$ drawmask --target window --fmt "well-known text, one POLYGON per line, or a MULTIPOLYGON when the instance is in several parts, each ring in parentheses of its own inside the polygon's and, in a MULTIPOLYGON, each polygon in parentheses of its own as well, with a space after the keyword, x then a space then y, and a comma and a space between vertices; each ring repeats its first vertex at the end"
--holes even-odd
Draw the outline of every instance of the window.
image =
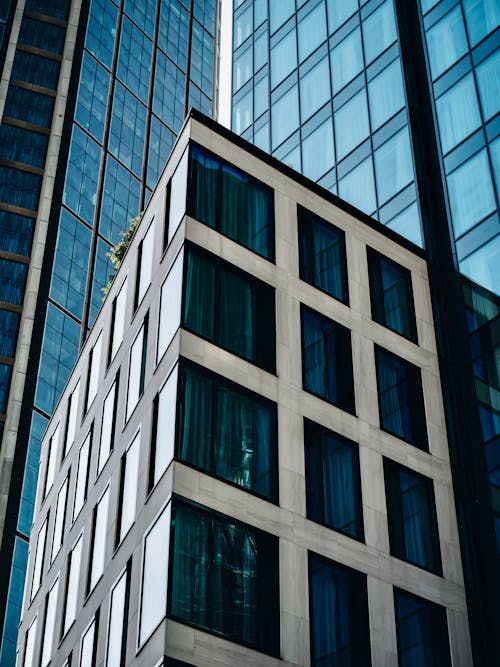
POLYGON ((70 396, 68 402, 68 408, 66 430, 66 438, 64 456, 66 456, 71 447, 74 442, 77 422, 79 396, 80 384, 80 380, 78 380, 73 391, 70 396))
POLYGON ((94 399, 97 393, 100 370, 102 336, 102 332, 101 332, 95 342, 89 356, 89 365, 87 387, 86 412, 88 410, 94 399))
POLYGON ((358 449, 355 443, 317 424, 304 419, 304 438, 305 450, 307 517, 357 539, 363 540, 363 523, 358 449))
POLYGON ((45 556, 45 549, 47 532, 48 518, 47 517, 41 527, 37 537, 33 570, 30 599, 32 601, 40 587, 45 556))
POLYGON ((92 437, 92 429, 91 429, 85 439, 80 449, 78 459, 77 476, 75 490, 75 495, 72 520, 74 522, 85 502, 87 493, 90 452, 90 448, 92 437))
POLYGON ((371 156, 360 163, 358 166, 351 170, 343 177, 338 181, 339 196, 358 208, 362 211, 369 214, 373 213, 376 207, 375 187, 374 180, 373 165, 371 156))
POLYGON ((35 646, 38 614, 28 629, 26 636, 25 652, 24 659, 23 667, 34 667, 35 663, 34 661, 35 653, 35 646))
POLYGON ((98 631, 96 625, 98 624, 99 612, 97 612, 95 617, 86 630, 82 638, 80 656, 80 660, 79 667, 93 667, 95 663, 98 631))
POLYGON ((324 3, 320 3, 306 16, 301 19, 298 23, 298 45, 300 62, 305 60, 319 45, 325 41, 327 36, 326 31, 326 19, 324 3))
POLYGON ((118 393, 117 389, 119 385, 119 375, 118 373, 104 401, 102 423, 97 468, 97 475, 99 475, 109 457, 114 445, 116 414, 118 393))
POLYGON ((127 296, 127 280, 126 278, 119 292, 113 301, 111 327, 111 332, 108 365, 110 364, 113 359, 123 340, 125 324, 126 298, 127 296))
POLYGON ((275 301, 273 288, 241 271, 232 265, 217 258, 193 246, 189 246, 186 254, 183 307, 183 326, 213 343, 271 372, 275 372, 275 301))
POLYGON ((63 614, 62 612, 63 623, 62 636, 65 635, 75 620, 78 600, 78 594, 80 575, 82 553, 83 537, 83 532, 79 537, 68 557, 68 563, 66 593, 63 599, 63 614))
POLYGON ((428 51, 431 71, 433 80, 437 78, 445 71, 461 58, 467 51, 467 40, 460 6, 457 6, 442 18, 428 30, 426 34, 428 51))
POLYGON ((368 247, 368 258, 371 304, 372 317, 375 321, 415 342, 417 338, 411 279, 411 272, 368 247))
POLYGON ((366 64, 371 62, 397 39, 396 19, 392 0, 384 3, 366 18, 363 21, 363 33, 366 64))
POLYGON ((137 308, 141 302, 151 282, 154 246, 154 220, 153 220, 139 245, 138 250, 136 288, 135 307, 137 308))
MULTIPOLYGON (((331 117, 328 117, 326 121, 320 125, 306 137, 302 140, 303 174, 313 180, 317 180, 324 174, 334 166, 334 146, 333 129, 331 117)), ((288 155, 287 159, 291 159, 288 155)))
POLYGON ((469 74, 444 93, 436 102, 436 109, 438 117, 441 142, 443 153, 447 153, 467 137, 482 124, 473 74, 469 74))
POLYGON ((135 521, 137 490, 140 452, 140 431, 135 437, 129 447, 122 459, 117 522, 116 544, 120 544, 135 521))
POLYGON ((363 69, 363 54, 362 50, 360 29, 356 28, 339 44, 332 49, 331 54, 331 67, 333 92, 336 94, 363 69))
POLYGON ((399 667, 450 667, 451 663, 446 615, 446 610, 440 606, 396 588, 394 592, 399 667))
POLYGON ((391 64, 382 70, 378 75, 368 82, 368 92, 370 107, 370 115, 372 127, 372 131, 380 127, 399 110, 405 106, 405 98, 400 59, 398 58, 391 64))
POLYGON ((354 388, 352 364, 351 339, 350 331, 341 325, 302 305, 301 309, 302 329, 302 366, 303 386, 305 390, 326 400, 349 412, 354 413, 354 388))
POLYGON ((59 491, 57 498, 53 537, 51 555, 51 564, 59 552, 59 551, 62 544, 67 504, 69 474, 64 481, 59 491))
POLYGON ((159 516, 145 537, 143 555, 143 574, 141 590, 139 628, 138 644, 142 646, 166 614, 167 602, 167 588, 170 532, 171 503, 169 503, 159 516))
POLYGON ((328 665, 361 665, 369 667, 371 663, 366 579, 365 575, 309 552, 309 599, 311 635, 311 667, 322 667, 328 665))
POLYGON ((299 260, 300 278, 311 284, 345 303, 348 303, 347 270, 345 240, 345 233, 310 211, 298 206, 299 260))
POLYGON ((40 667, 47 667, 51 661, 54 638, 56 615, 57 600, 59 587, 59 578, 58 576, 49 591, 46 601, 45 624, 43 635, 40 667))
POLYGON ((108 512, 110 491, 108 486, 94 509, 93 518, 93 531, 92 535, 89 561, 90 563, 88 583, 88 594, 92 591, 104 572, 108 512))
POLYGON ((171 241, 178 227, 186 212, 187 185, 188 175, 188 162, 189 150, 186 149, 171 179, 169 209, 168 232, 168 244, 171 241))
POLYGON ((413 181, 414 175, 412 157, 412 152, 408 127, 404 127, 380 147, 375 150, 374 155, 377 180, 377 193, 380 206, 413 181))
POLYGON ((130 590, 130 561, 111 591, 111 596, 107 642, 105 667, 125 667, 126 653, 128 610, 130 590))
POLYGON ((397 557, 437 573, 441 573, 441 564, 438 533, 433 485, 432 480, 389 460, 384 459, 384 469, 391 554, 397 557))
POLYGON ((496 2, 490 2, 483 0, 464 0, 463 4, 467 26, 472 46, 476 44, 487 35, 497 28, 500 23, 500 8, 496 2))
POLYGON ((179 374, 177 435, 175 452, 178 459, 275 502, 277 501, 277 417, 276 406, 272 402, 233 383, 190 363, 182 362, 179 374))
POLYGON ((300 89, 300 109, 302 123, 311 116, 331 98, 331 92, 329 82, 329 66, 327 58, 323 58, 310 70, 305 75, 301 76, 299 83, 300 89))
POLYGON ((43 497, 46 497, 52 486, 54 479, 58 455, 60 428, 60 421, 56 427, 51 438, 50 438, 48 446, 47 465, 44 489, 43 497))
POLYGON ((136 406, 144 391, 145 379, 145 369, 147 348, 148 328, 148 314, 147 313, 144 321, 132 345, 130 353, 129 378, 127 397, 126 420, 127 422, 136 406))
POLYGON ((197 627, 206 628, 230 640, 250 646, 260 651, 279 656, 279 643, 278 538, 219 514, 209 512, 199 507, 178 502, 173 507, 173 539, 171 575, 172 579, 169 588, 169 614, 180 621, 197 627))
POLYGON ((299 127, 299 112, 298 89, 296 84, 291 88, 271 106, 272 146, 273 150, 278 146, 299 127))
POLYGON ((267 186, 196 145, 191 145, 190 152, 188 187, 188 214, 244 246, 270 260, 274 258, 274 208, 273 191, 267 186))
POLYGON ((184 255, 182 250, 175 260, 161 288, 158 340, 157 357, 157 363, 161 359, 180 325, 181 317, 183 266, 183 261, 184 255))
POLYGON ((295 27, 276 44, 270 49, 271 67, 271 87, 274 88, 296 68, 297 64, 296 32, 295 27))
POLYGON ((412 364, 381 348, 377 347, 375 349, 380 425, 382 429, 422 449, 428 449, 424 402, 420 369, 412 364))
POLYGON ((156 398, 154 405, 153 427, 152 432, 152 446, 150 466, 149 485, 150 490, 155 486, 173 459, 174 453, 177 402, 176 401, 178 377, 178 365, 176 365, 156 398))

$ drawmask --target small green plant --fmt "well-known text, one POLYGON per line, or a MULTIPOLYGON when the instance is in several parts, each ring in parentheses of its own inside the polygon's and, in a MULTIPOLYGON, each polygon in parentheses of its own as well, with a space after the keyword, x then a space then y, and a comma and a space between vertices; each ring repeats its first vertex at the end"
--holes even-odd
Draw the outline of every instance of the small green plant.
POLYGON ((107 284, 103 287, 101 289, 104 295, 103 300, 107 294, 120 267, 131 240, 143 216, 144 211, 140 211, 136 216, 131 219, 129 227, 125 231, 121 232, 122 239, 106 254, 110 259, 115 269, 115 272, 109 276, 107 284))

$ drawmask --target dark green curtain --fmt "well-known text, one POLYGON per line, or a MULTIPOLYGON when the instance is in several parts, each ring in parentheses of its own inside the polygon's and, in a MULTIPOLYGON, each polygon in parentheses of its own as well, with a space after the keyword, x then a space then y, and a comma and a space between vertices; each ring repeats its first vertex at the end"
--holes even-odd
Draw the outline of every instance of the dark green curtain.
POLYGON ((217 210, 219 191, 220 160, 193 144, 190 153, 188 188, 188 214, 212 228, 217 228, 217 210))
POLYGON ((338 402, 335 333, 333 324, 319 314, 304 308, 302 313, 303 337, 303 365, 304 385, 305 389, 334 403, 338 402))
POLYGON ((254 321, 254 312, 256 305, 253 298, 253 289, 250 281, 238 273, 222 268, 220 272, 219 295, 218 343, 223 347, 249 360, 255 360, 255 340, 257 333, 254 321))
POLYGON ((387 353, 383 350, 376 349, 379 406, 380 410, 381 427, 393 434, 410 441, 414 441, 414 432, 410 407, 410 398, 407 366, 405 362, 387 353))
POLYGON ((186 255, 187 267, 185 283, 184 309, 183 324, 196 333, 212 341, 215 335, 215 302, 216 266, 210 256, 189 250, 186 255))
POLYGON ((205 470, 211 470, 212 433, 213 433, 212 423, 215 382, 207 375, 194 372, 189 368, 181 366, 180 383, 180 391, 178 419, 177 456, 183 461, 205 470))

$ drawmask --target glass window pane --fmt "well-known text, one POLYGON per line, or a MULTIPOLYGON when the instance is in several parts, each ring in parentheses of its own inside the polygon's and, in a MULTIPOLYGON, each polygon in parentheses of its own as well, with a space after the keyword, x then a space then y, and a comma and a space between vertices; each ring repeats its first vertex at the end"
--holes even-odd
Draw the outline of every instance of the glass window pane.
POLYGON ((57 578, 50 590, 47 597, 45 621, 40 667, 47 667, 51 660, 54 642, 56 615, 57 600, 59 588, 59 578, 57 578))
POLYGON ((101 147, 74 124, 73 130, 64 189, 63 202, 87 223, 92 226, 94 217, 101 151, 101 147))
POLYGON ((141 100, 146 100, 148 95, 150 73, 151 69, 152 42, 125 16, 122 23, 117 70, 117 75, 124 84, 141 100))
POLYGON ((46 540, 47 532, 47 518, 42 525, 38 533, 36 544, 34 560, 30 600, 33 600, 40 587, 44 562, 46 540))
POLYGON ((20 321, 20 314, 9 310, 0 309, 0 356, 14 358, 20 321))
POLYGON ((399 213, 387 223, 387 226, 411 241, 420 247, 424 248, 422 228, 417 203, 415 202, 399 213))
POLYGON ((123 478, 120 496, 120 503, 121 513, 119 519, 119 525, 118 542, 121 542, 135 521, 137 490, 140 449, 140 433, 138 433, 129 447, 123 460, 124 472, 122 471, 123 478))
POLYGON ((45 481, 43 497, 45 498, 52 486, 56 470, 59 454, 60 423, 59 421, 49 441, 48 447, 47 464, 45 481))
POLYGON ((97 468, 97 474, 98 476, 107 461, 113 448, 114 440, 116 409, 117 391, 116 393, 117 384, 115 380, 104 400, 102 423, 100 438, 99 450, 97 468))
POLYGON ((295 29, 293 29, 271 49, 271 88, 275 87, 297 67, 296 34, 295 29))
POLYGON ((463 0, 463 4, 469 37, 473 47, 476 44, 500 25, 500 5, 494 0, 463 0))
POLYGON ((362 22, 364 42, 365 54, 367 64, 371 62, 397 39, 397 33, 394 9, 392 0, 388 0, 365 19, 362 22))
POLYGON ((235 59, 233 69, 233 94, 239 90, 252 76, 253 72, 253 48, 250 47, 235 59))
POLYGON ((138 176, 142 173, 144 142, 146 126, 146 108, 121 85, 117 83, 115 87, 109 141, 109 149, 124 165, 138 176))
POLYGON ((78 380, 72 393, 69 398, 68 414, 66 432, 66 438, 64 455, 65 457, 74 442, 77 422, 78 406, 79 402, 80 380, 78 380))
POLYGON ((188 172, 188 159, 189 153, 186 149, 172 177, 171 184, 171 192, 169 216, 168 227, 168 242, 169 244, 173 236, 186 212, 186 199, 188 172))
POLYGON ((7 91, 7 95, 4 110, 4 117, 8 117, 26 121, 31 124, 50 129, 55 99, 47 95, 16 86, 10 83, 7 91))
POLYGON ((6 211, 0 211, 0 235, 2 239, 2 248, 7 252, 28 256, 31 250, 33 233, 35 223, 35 219, 26 216, 22 216, 6 211))
POLYGON ((400 59, 398 58, 378 75, 368 83, 368 91, 370 106, 370 114, 372 126, 372 130, 377 129, 393 116, 395 113, 405 106, 405 100, 401 67, 400 59))
POLYGON ((345 156, 365 139, 369 136, 369 126, 366 93, 363 89, 353 97, 334 114, 335 133, 337 152, 337 158, 340 160, 345 156))
POLYGON ((460 6, 457 6, 430 29, 426 33, 429 58, 432 77, 434 80, 461 58, 468 50, 466 35, 460 6))
POLYGON ((37 625, 38 619, 37 615, 27 631, 26 640, 24 660, 23 667, 34 667, 35 663, 35 646, 37 625))
POLYGON ((155 486, 173 459, 174 455, 175 434, 176 426, 177 396, 178 366, 176 366, 161 389, 158 396, 156 431, 156 440, 154 454, 153 486, 155 486))
POLYGON ((239 45, 249 37, 253 29, 252 6, 251 4, 250 6, 235 18, 234 27, 234 48, 238 47, 239 45))
POLYGON ((122 238, 122 234, 129 226, 132 218, 138 214, 139 208, 140 183, 133 175, 109 155, 107 156, 105 169, 103 197, 99 223, 99 232, 113 244, 118 244, 122 238))
POLYGON ((330 34, 339 28, 358 8, 358 0, 326 0, 328 16, 329 30, 330 34))
POLYGON ((135 408, 144 391, 144 375, 146 358, 147 344, 147 319, 146 319, 135 339, 132 345, 130 353, 130 358, 128 384, 126 414, 127 421, 135 408))
POLYGON ((500 249, 497 236, 460 262, 460 271, 472 280, 493 292, 498 292, 498 268, 500 265, 500 249))
POLYGON ((295 10, 295 0, 281 0, 278 2, 270 2, 270 18, 271 34, 275 32, 293 13, 295 10))
POLYGON ((293 132, 299 127, 299 116, 298 89, 295 84, 293 87, 271 106, 272 128, 272 143, 273 149, 279 145, 293 132))
POLYGON ((112 67, 113 49, 115 38, 118 9, 114 4, 105 0, 92 0, 85 44, 86 48, 100 61, 109 69, 112 67))
POLYGON ((141 302, 151 283, 153 264, 154 242, 155 225, 154 218, 139 245, 138 274, 138 281, 136 303, 136 309, 141 302))
POLYGON ((96 508, 94 518, 90 571, 89 592, 92 591, 104 572, 108 512, 110 491, 109 486, 99 501, 96 508))
POLYGON ((127 634, 127 621, 126 614, 128 607, 127 595, 129 572, 128 567, 113 588, 111 592, 111 596, 109 622, 107 640, 106 658, 105 667, 124 667, 125 663, 125 650, 127 634))
POLYGON ((370 214, 375 210, 376 206, 375 189, 372 159, 368 158, 356 167, 348 172, 338 183, 339 193, 340 197, 344 199, 364 212, 370 214))
POLYGON ((127 290, 127 279, 126 277, 115 299, 113 305, 113 315, 110 352, 109 359, 110 364, 113 359, 123 340, 125 325, 127 290))
POLYGON ((91 433, 90 431, 80 449, 78 460, 77 475, 75 490, 75 495, 73 511, 73 522, 74 522, 85 502, 87 493, 88 479, 88 472, 91 437, 91 433))
POLYGON ((86 631, 82 638, 81 646, 80 659, 79 667, 92 667, 93 665, 94 648, 95 638, 95 619, 86 631))
POLYGON ((334 145, 333 130, 331 118, 327 120, 302 141, 302 149, 303 171, 304 175, 313 180, 317 180, 325 173, 334 166, 334 145))
POLYGON ((66 477, 59 491, 57 498, 53 537, 50 563, 54 560, 57 555, 62 544, 64 530, 64 526, 66 514, 68 491, 69 477, 66 477))
POLYGON ((377 190, 379 205, 384 203, 407 185, 412 182, 414 177, 410 139, 408 129, 409 128, 405 127, 384 144, 376 150, 374 155, 377 180, 377 190))
POLYGON ((183 253, 182 251, 173 264, 161 289, 158 342, 157 353, 157 362, 161 359, 180 325, 181 317, 182 288, 183 270, 183 253))
POLYGON ((481 125, 481 119, 475 86, 472 74, 469 74, 456 84, 436 101, 436 107, 439 125, 442 149, 445 154, 452 149, 481 125))
POLYGON ((492 118, 500 109, 500 50, 498 50, 476 68, 477 80, 483 113, 486 121, 492 118))
POLYGON ((87 412, 97 393, 100 374, 102 339, 102 331, 97 338, 91 351, 89 361, 86 408, 87 412))
POLYGON ((329 76, 328 61, 326 57, 316 65, 306 74, 300 78, 300 93, 301 121, 303 122, 311 116, 331 98, 331 94, 329 82, 329 76))
MULTIPOLYGON (((254 85, 254 118, 256 119, 263 113, 267 110, 269 103, 268 78, 267 75, 254 85)), ((257 144, 257 142, 254 138, 254 143, 257 144)))
POLYGON ((331 63, 333 92, 336 94, 363 69, 363 59, 360 28, 357 28, 331 51, 331 63))
POLYGON ((298 39, 299 59, 302 63, 317 47, 325 41, 327 36, 326 31, 326 23, 325 8, 323 3, 319 3, 309 14, 301 19, 298 24, 298 39))
POLYGON ((462 165, 447 177, 448 190, 453 224, 456 237, 460 236, 480 221, 487 215, 496 209, 496 205, 489 164, 485 148, 462 165))
POLYGON ((78 602, 78 596, 80 577, 81 564, 83 541, 83 534, 81 534, 71 552, 68 561, 68 580, 65 598, 65 609, 64 616, 63 635, 65 635, 75 620, 78 602))
POLYGON ((106 115, 110 77, 106 70, 101 66, 88 54, 84 52, 81 71, 75 118, 95 139, 102 143, 103 139, 106 115))

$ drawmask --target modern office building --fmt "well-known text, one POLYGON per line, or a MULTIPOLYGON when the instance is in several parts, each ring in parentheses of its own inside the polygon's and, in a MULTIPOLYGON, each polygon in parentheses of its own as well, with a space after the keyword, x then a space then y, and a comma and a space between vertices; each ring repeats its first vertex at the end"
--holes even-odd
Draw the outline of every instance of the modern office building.
POLYGON ((500 2, 485 0, 290 0, 268 3, 264 0, 235 0, 233 31, 233 130, 427 250, 453 470, 476 664, 495 664, 499 655, 500 595, 500 280, 500 2))
POLYGON ((305 667, 329 664, 469 667, 473 663, 426 254, 421 249, 199 113, 192 113, 186 122, 43 437, 40 472, 18 649, 18 665, 120 666, 124 665, 305 667))
POLYGON ((0 627, 2 631, 0 666, 13 665, 40 452, 41 437, 100 306, 103 288, 112 269, 107 253, 148 200, 190 105, 211 114, 218 98, 216 68, 219 16, 217 0, 72 0, 9 0, 0 3, 0 538, 0 627))

